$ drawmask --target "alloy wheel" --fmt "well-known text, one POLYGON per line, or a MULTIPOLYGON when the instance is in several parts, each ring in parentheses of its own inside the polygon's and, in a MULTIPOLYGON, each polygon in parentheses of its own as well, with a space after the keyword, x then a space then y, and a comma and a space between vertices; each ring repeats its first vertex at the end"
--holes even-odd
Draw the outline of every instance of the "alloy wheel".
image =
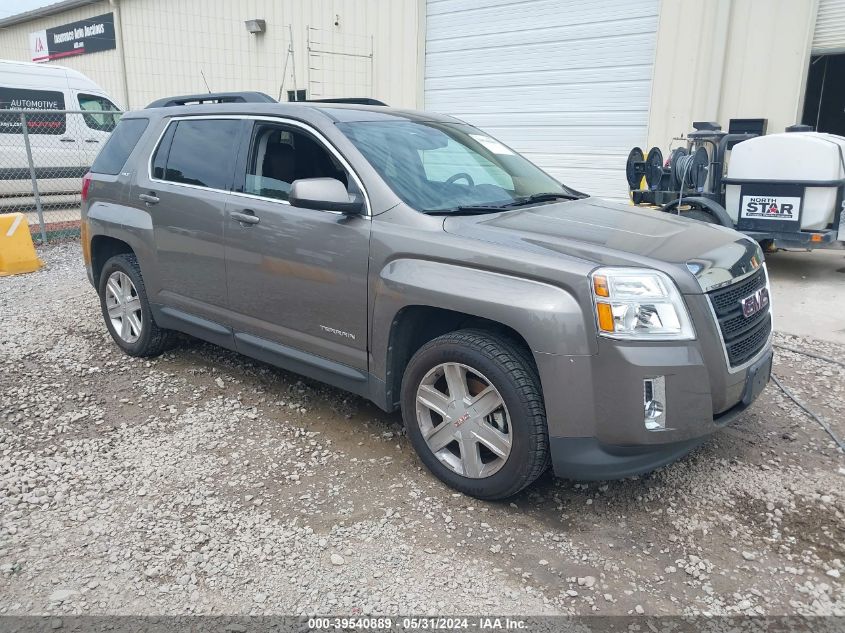
POLYGON ((130 344, 136 342, 141 335, 143 326, 143 316, 140 299, 133 283, 129 276, 121 271, 115 271, 109 276, 106 286, 106 309, 113 328, 122 341, 130 344))
POLYGON ((450 362, 437 365, 424 376, 417 390, 416 399, 416 415, 421 433, 429 448, 438 460, 457 474, 476 479, 489 477, 499 471, 505 464, 511 451, 513 437, 507 408, 501 395, 491 381, 478 371, 464 364, 450 362))

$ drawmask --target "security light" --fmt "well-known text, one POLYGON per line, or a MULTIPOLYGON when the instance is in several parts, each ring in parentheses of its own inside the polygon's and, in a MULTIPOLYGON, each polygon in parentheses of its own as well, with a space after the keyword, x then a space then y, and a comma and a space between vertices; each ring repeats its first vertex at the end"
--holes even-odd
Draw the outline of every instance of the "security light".
POLYGON ((251 19, 245 21, 245 26, 247 31, 253 34, 263 33, 265 30, 266 22, 262 19, 251 19))

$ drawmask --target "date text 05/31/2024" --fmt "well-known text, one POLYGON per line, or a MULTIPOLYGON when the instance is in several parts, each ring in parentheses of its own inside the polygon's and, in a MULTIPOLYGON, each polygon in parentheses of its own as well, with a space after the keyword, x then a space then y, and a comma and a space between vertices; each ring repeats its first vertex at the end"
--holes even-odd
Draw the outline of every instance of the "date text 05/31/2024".
POLYGON ((308 628, 314 630, 347 630, 351 629, 368 630, 388 630, 400 627, 404 630, 521 630, 526 628, 526 621, 507 617, 489 617, 485 616, 472 618, 460 617, 408 617, 400 618, 352 616, 354 617, 314 617, 308 619, 308 628))

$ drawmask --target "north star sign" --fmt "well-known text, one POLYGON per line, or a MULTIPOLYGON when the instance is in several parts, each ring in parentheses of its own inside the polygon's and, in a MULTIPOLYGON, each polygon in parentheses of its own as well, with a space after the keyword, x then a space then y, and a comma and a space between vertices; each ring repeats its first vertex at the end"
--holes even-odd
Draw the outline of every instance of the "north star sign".
POLYGON ((116 42, 113 12, 79 21, 30 33, 31 60, 37 62, 44 62, 67 57, 108 50, 116 48, 116 42))

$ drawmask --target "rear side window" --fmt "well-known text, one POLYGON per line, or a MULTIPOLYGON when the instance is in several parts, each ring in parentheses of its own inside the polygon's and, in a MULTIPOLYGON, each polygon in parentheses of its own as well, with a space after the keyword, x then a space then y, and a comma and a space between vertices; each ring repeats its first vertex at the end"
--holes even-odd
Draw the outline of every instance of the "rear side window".
MULTIPOLYGON (((65 109, 64 96, 62 92, 55 91, 22 89, 6 87, 0 87, 0 110, 37 110, 42 112, 26 114, 28 134, 43 134, 60 135, 66 132, 66 115, 62 113, 53 113, 49 111, 61 111, 65 109)), ((0 111, 0 133, 22 133, 20 114, 4 114, 0 111)))
POLYGON ((95 160, 91 168, 91 172, 114 175, 118 174, 123 168, 129 156, 149 123, 147 118, 127 118, 119 122, 95 160))
POLYGON ((170 182, 194 185, 223 190, 227 190, 231 187, 240 121, 233 119, 204 119, 200 120, 181 120, 171 124, 174 128, 168 149, 167 142, 171 130, 164 136, 154 158, 154 177, 170 182))

